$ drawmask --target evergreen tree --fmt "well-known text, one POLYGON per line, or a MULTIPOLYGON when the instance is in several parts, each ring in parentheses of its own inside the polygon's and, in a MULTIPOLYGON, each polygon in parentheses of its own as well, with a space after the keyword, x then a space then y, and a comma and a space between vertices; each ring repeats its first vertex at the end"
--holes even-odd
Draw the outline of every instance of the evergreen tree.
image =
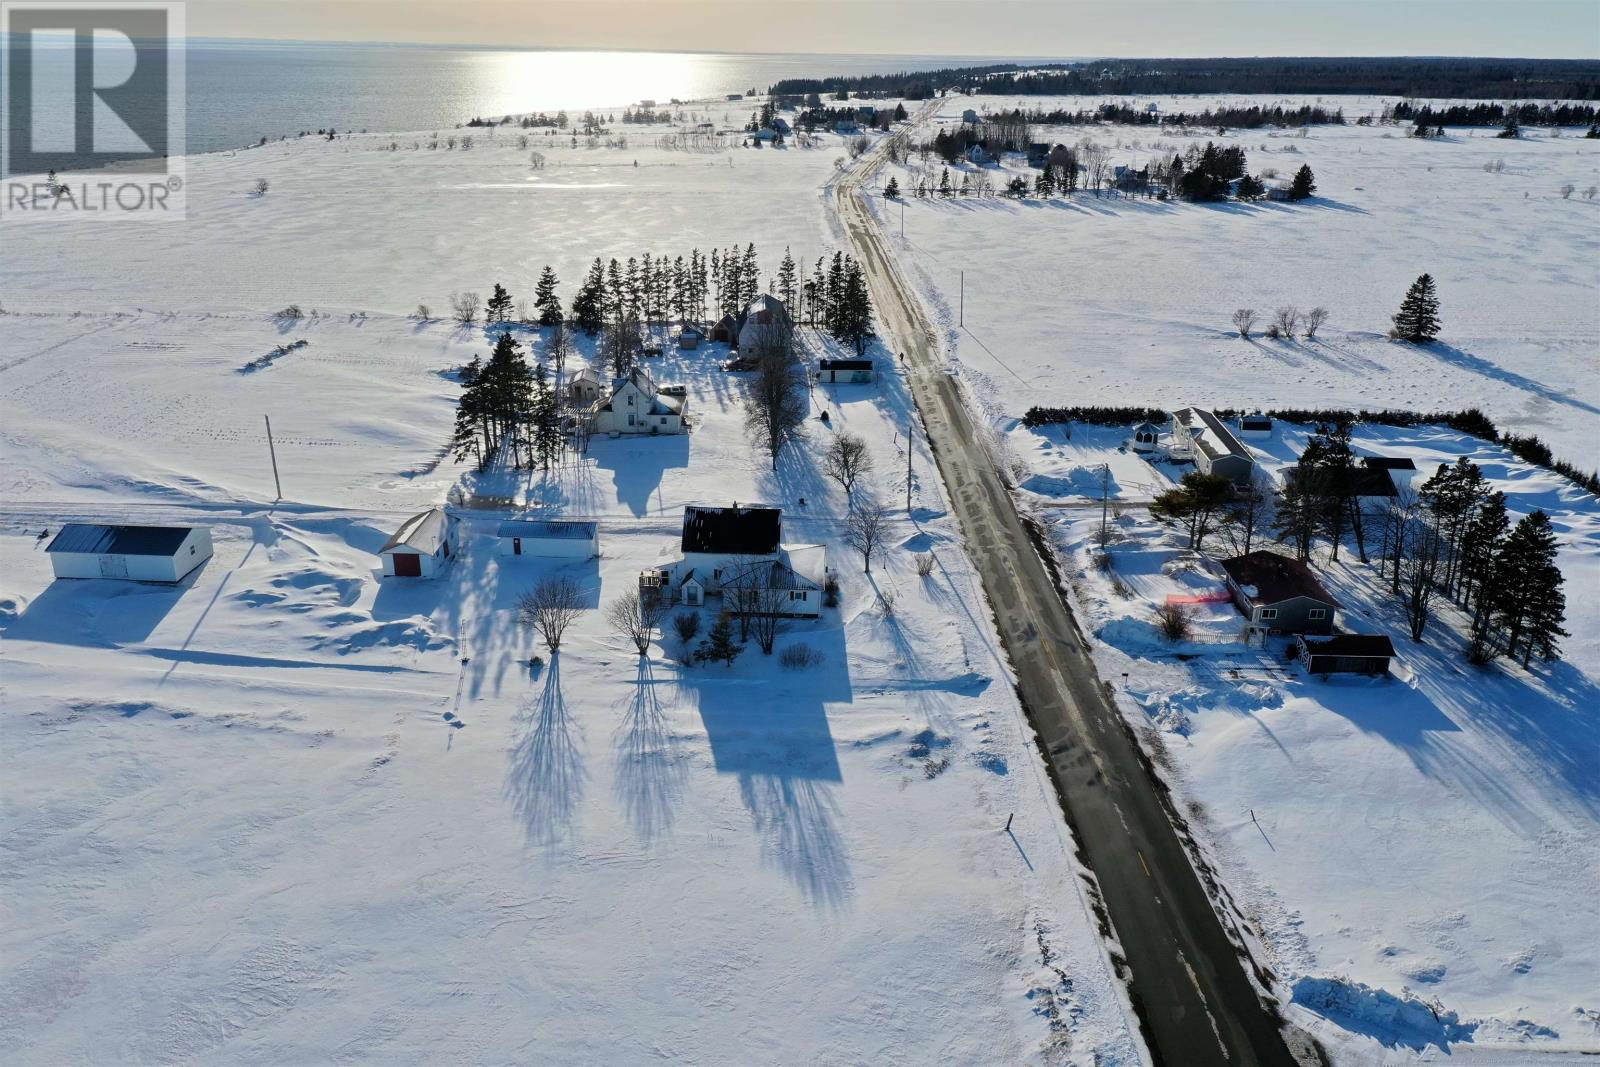
POLYGON ((1565 604, 1562 575, 1556 564, 1557 546, 1555 533, 1547 515, 1536 509, 1518 523, 1504 542, 1498 561, 1503 590, 1496 621, 1503 632, 1507 654, 1520 657, 1524 668, 1536 652, 1547 660, 1557 658, 1557 639, 1569 635, 1563 628, 1565 604))
POLYGON ((1592 123, 1584 136, 1588 139, 1600 139, 1600 123, 1592 123))
POLYGON ((1308 487, 1313 478, 1302 462, 1293 478, 1285 478, 1277 494, 1271 529, 1279 542, 1292 542, 1297 560, 1305 562, 1310 559, 1312 543, 1317 529, 1317 512, 1315 496, 1308 487))
POLYGON ((700 662, 722 662, 731 667, 733 662, 744 649, 734 638, 732 621, 728 613, 721 613, 695 653, 695 661, 700 662))
POLYGON ((600 330, 605 321, 605 276, 601 260, 597 257, 593 262, 587 275, 573 298, 571 311, 573 323, 591 337, 600 330))
POLYGON ((830 330, 840 340, 853 344, 858 355, 864 354, 866 341, 873 333, 873 313, 870 296, 862 269, 854 259, 847 257, 842 267, 839 293, 834 308, 830 330))
POLYGON ((1219 519, 1225 505, 1233 495, 1233 484, 1225 477, 1192 471, 1184 475, 1180 485, 1157 495, 1150 505, 1150 516, 1163 524, 1183 528, 1188 536, 1188 548, 1199 551, 1219 519))
POLYGON ((512 309, 513 301, 506 289, 500 283, 495 283, 492 294, 486 303, 485 310, 485 322, 490 325, 504 323, 508 321, 512 309))
POLYGON ((532 444, 534 457, 544 472, 548 473, 552 460, 559 459, 564 443, 560 427, 559 403, 555 391, 551 388, 543 364, 539 363, 533 368, 532 395, 532 444))
POLYGON ((1518 138, 1520 134, 1518 119, 1514 110, 1508 110, 1504 126, 1497 136, 1501 138, 1510 139, 1518 138))
POLYGON ((1437 337, 1440 327, 1439 314, 1439 304, 1433 280, 1429 274, 1423 273, 1410 287, 1397 314, 1393 318, 1396 336, 1413 343, 1424 343, 1433 341, 1437 337))
POLYGON ((942 170, 938 188, 940 196, 944 198, 949 198, 952 192, 952 188, 948 166, 942 170))
POLYGON ((786 246, 784 257, 780 265, 776 280, 777 294, 790 312, 792 317, 797 286, 797 270, 796 265, 788 248, 786 246))
POLYGON ((1262 182, 1253 176, 1247 174, 1240 178, 1236 186, 1235 195, 1239 200, 1252 201, 1261 198, 1265 193, 1265 188, 1262 182))
POLYGON ((884 196, 889 199, 897 199, 900 195, 900 189, 896 176, 891 176, 884 189, 884 196))
POLYGON ((551 267, 547 265, 543 269, 536 287, 535 306, 538 313, 538 323, 542 326, 553 326, 563 322, 563 312, 557 291, 557 276, 551 267))
POLYGON ((897 103, 894 112, 894 120, 898 122, 906 121, 908 117, 908 113, 903 103, 897 103))
POLYGON ((1500 573, 1499 557, 1509 526, 1504 494, 1494 491, 1483 503, 1469 525, 1463 539, 1461 567, 1464 587, 1471 610, 1468 658, 1475 663, 1486 663, 1493 655, 1494 620, 1506 592, 1500 573))
POLYGON ((1290 200, 1302 200, 1308 198, 1314 194, 1317 188, 1312 170, 1308 164, 1303 164, 1293 177, 1288 195, 1290 200))

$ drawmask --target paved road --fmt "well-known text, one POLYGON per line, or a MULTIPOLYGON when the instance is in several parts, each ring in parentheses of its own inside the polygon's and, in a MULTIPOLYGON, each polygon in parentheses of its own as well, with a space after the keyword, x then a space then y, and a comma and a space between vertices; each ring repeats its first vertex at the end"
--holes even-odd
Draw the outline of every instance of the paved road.
POLYGON ((908 378, 971 555, 980 573, 1017 677, 1027 712, 1041 740, 1084 860, 1094 873, 1132 978, 1131 991, 1148 1047, 1159 1064, 1294 1064, 1277 1016, 1261 1003, 1174 830, 1163 799, 1130 734, 1100 683, 1082 638, 972 421, 955 381, 944 372, 940 343, 896 268, 885 238, 863 203, 863 186, 881 161, 870 156, 835 185, 836 208, 869 279, 882 329, 896 349, 907 353, 908 378))

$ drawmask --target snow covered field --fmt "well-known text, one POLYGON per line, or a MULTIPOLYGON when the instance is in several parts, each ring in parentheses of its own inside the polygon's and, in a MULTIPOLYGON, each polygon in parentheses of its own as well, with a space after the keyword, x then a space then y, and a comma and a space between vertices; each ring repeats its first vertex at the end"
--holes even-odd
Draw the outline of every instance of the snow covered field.
MULTIPOLYGON (((1502 450, 1445 429, 1362 427, 1354 443, 1363 453, 1411 457, 1422 471, 1464 455, 1480 465, 1515 516, 1542 507, 1562 533, 1569 599, 1567 661, 1528 672, 1502 662, 1488 672, 1466 665, 1454 610, 1417 646, 1372 568, 1347 557, 1319 573, 1341 606, 1340 629, 1391 634, 1399 656, 1390 680, 1313 679, 1282 662, 1281 649, 1257 650, 1242 645, 1243 616, 1229 602, 1193 605, 1194 637, 1175 646, 1157 636, 1153 613, 1169 594, 1199 596, 1225 589, 1220 575, 1134 505, 1118 506, 1107 571, 1095 566, 1099 484, 1054 494, 1039 512, 1051 521, 1104 677, 1124 677, 1122 705, 1185 800, 1192 823, 1268 961, 1292 990, 1297 1007, 1328 1019, 1306 1025, 1331 1048, 1357 1063, 1500 1049, 1513 1061, 1532 1050, 1594 1050, 1600 1014, 1592 977, 1600 968, 1600 910, 1592 891, 1600 860, 1600 617, 1587 593, 1600 584, 1600 503, 1555 476, 1528 467, 1502 450)), ((1037 467, 1058 463, 1049 485, 1069 485, 1097 461, 1114 464, 1113 500, 1148 499, 1132 485, 1161 486, 1182 471, 1116 450, 1124 435, 1115 429, 1053 426, 1038 431, 1037 467)), ((1311 428, 1280 425, 1274 440, 1252 443, 1262 466, 1279 472, 1298 455, 1311 428)), ((1231 554, 1216 540, 1206 548, 1213 560, 1231 554)))
MULTIPOLYGON (((0 315, 0 839, 4 839, 0 1041, 10 1062, 780 1062, 1141 1062, 1122 996, 1083 896, 1070 842, 924 448, 916 450, 915 504, 869 579, 837 539, 842 498, 801 449, 770 472, 744 439, 736 378, 716 368, 721 348, 649 361, 659 380, 685 382, 697 428, 685 438, 606 440, 551 474, 478 477, 442 458, 456 387, 445 373, 490 348, 480 332, 406 319, 414 304, 501 281, 523 298, 547 261, 571 288, 589 259, 754 242, 771 270, 787 244, 811 259, 828 243, 820 190, 841 151, 551 150, 541 173, 512 147, 389 153, 362 137, 192 159, 188 224, 7 232, 0 315), (492 519, 469 520, 463 552, 438 582, 380 583, 375 552, 407 512, 438 503, 458 484, 601 520, 602 558, 573 568, 593 606, 607 604, 677 539, 683 504, 765 501, 785 507, 785 537, 832 542, 843 606, 784 634, 821 652, 821 667, 790 673, 752 647, 731 667, 680 668, 675 638, 642 662, 591 610, 539 671, 512 608, 542 565, 493 555, 492 519), (217 554, 179 589, 51 580, 38 532, 66 517, 211 523, 217 554), (271 414, 286 499, 275 504, 261 415, 271 414), (243 365, 300 338, 310 342, 251 372, 243 365), (932 551, 940 566, 921 579, 912 556, 932 551), (291 301, 308 313, 292 323, 270 315, 291 301)), ((886 498, 904 494, 906 393, 893 373, 877 386, 817 387, 811 440, 846 429, 869 438, 886 498)))
MULTIPOLYGON (((1600 198, 1585 200, 1581 191, 1600 183, 1600 143, 1573 131, 1531 130, 1521 141, 1500 140, 1489 130, 1452 130, 1446 139, 1408 139, 1405 127, 1352 127, 1312 127, 1304 138, 1291 131, 1201 131, 1190 137, 1127 126, 1040 127, 1039 140, 1074 144, 1084 138, 1106 147, 1111 163, 1138 165, 1210 140, 1244 148, 1251 174, 1274 168, 1285 178, 1307 163, 1317 176, 1318 196, 1307 202, 1203 205, 1076 193, 1066 199, 905 199, 903 259, 914 271, 973 395, 1001 419, 1037 404, 1178 404, 1239 408, 1255 405, 1444 408, 1479 406, 1504 427, 1541 435, 1572 462, 1593 467, 1600 424, 1600 198), (1384 339, 1407 285, 1429 271, 1440 286, 1444 327, 1440 343, 1420 349, 1384 339), (1332 314, 1315 341, 1241 340, 1228 323, 1234 308, 1253 307, 1265 318, 1282 305, 1327 307, 1332 314), (964 273, 965 327, 957 327, 964 273), (1558 190, 1569 182, 1579 191, 1564 201, 1558 190), (1497 159, 1504 171, 1484 172, 1497 159)), ((963 110, 1014 106, 1011 98, 949 98, 938 121, 958 125, 963 110)), ((1380 110, 1380 101, 1329 97, 1321 104, 1344 107, 1348 119, 1380 110)), ((1024 108, 1094 108, 1099 99, 1027 98, 1024 108)), ((1203 109, 1217 100, 1157 98, 1165 111, 1203 109)), ((902 208, 878 202, 887 228, 898 234, 902 208)), ((995 188, 1014 173, 1037 174, 1009 157, 995 188)), ((1229 100, 1265 104, 1307 101, 1254 96, 1229 100)), ((890 167, 886 171, 907 188, 913 169, 890 167)), ((936 182, 943 164, 933 157, 926 165, 936 182)))

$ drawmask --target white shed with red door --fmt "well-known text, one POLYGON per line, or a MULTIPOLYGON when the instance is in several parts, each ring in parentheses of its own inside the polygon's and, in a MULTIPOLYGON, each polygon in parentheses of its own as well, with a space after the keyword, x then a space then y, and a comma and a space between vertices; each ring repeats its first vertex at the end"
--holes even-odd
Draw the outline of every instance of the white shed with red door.
POLYGON ((452 554, 449 518, 442 509, 435 508, 409 518, 378 552, 383 560, 383 577, 433 577, 441 570, 452 554))

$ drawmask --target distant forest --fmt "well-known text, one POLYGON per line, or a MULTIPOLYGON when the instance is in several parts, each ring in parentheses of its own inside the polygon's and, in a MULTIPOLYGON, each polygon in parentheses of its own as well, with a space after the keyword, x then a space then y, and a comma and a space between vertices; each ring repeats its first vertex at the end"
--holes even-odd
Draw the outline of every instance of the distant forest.
POLYGON ((1600 61, 1581 60, 1459 58, 1288 58, 1158 59, 1105 60, 1045 65, 1020 70, 1014 65, 995 65, 864 76, 786 79, 772 86, 773 95, 853 93, 923 99, 945 92, 1000 95, 1143 95, 1205 93, 1350 94, 1414 97, 1513 100, 1522 99, 1600 100, 1600 61))

